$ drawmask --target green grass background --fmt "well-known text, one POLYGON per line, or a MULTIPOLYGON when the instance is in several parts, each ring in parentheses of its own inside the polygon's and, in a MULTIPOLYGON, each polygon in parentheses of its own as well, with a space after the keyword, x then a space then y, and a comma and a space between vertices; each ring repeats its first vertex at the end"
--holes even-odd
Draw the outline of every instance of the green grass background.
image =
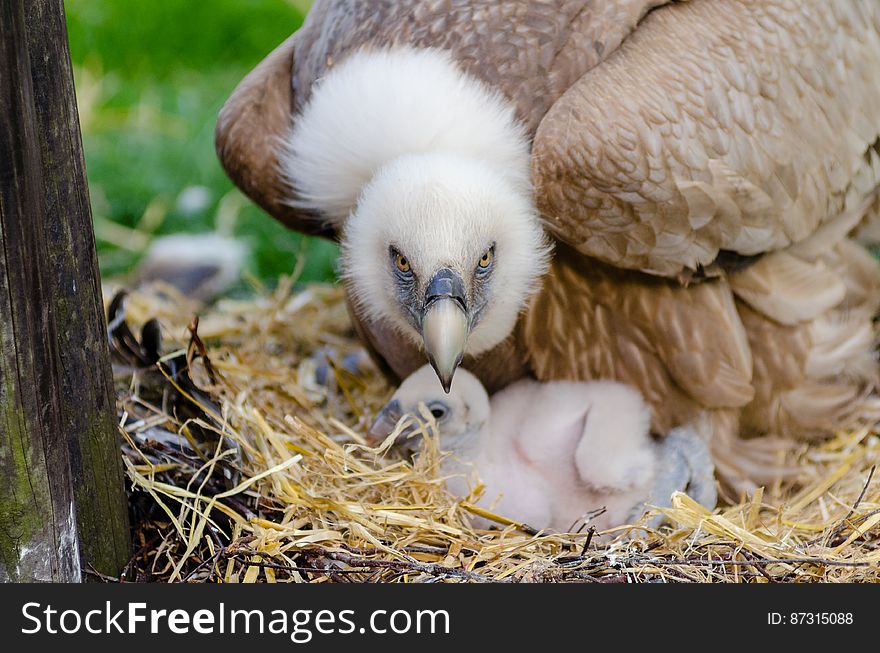
POLYGON ((247 269, 264 281, 292 271, 299 256, 307 257, 301 280, 325 280, 334 278, 335 246, 320 239, 305 238, 282 227, 238 193, 223 172, 214 154, 213 131, 219 108, 244 75, 301 24, 308 1, 287 0, 66 0, 65 5, 100 261, 105 277, 130 272, 154 235, 182 232, 218 231, 245 241, 254 253, 247 269), (183 191, 204 201, 187 209, 180 201, 183 191))

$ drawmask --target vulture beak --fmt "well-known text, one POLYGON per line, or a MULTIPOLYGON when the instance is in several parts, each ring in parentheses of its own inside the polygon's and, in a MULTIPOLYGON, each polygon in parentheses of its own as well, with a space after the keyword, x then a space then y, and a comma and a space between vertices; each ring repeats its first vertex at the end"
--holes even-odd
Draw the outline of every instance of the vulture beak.
POLYGON ((449 393, 455 372, 462 359, 469 331, 469 322, 464 284, 459 274, 447 268, 442 268, 434 276, 427 287, 422 322, 422 332, 426 354, 442 385, 445 392, 449 393))
POLYGON ((370 446, 375 446, 381 443, 394 429, 402 416, 402 409, 399 400, 394 399, 384 406, 375 419, 373 423, 367 432, 366 439, 370 446))

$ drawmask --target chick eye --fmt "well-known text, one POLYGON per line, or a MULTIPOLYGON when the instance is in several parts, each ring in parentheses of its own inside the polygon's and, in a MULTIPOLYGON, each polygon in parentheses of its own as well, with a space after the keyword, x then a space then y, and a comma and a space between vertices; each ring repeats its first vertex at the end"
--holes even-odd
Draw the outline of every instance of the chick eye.
POLYGON ((433 403, 428 407, 433 417, 438 421, 443 419, 446 415, 448 411, 446 407, 439 403, 433 403))
POLYGON ((494 259, 494 246, 487 249, 480 259, 478 263, 478 267, 482 270, 487 270, 491 265, 494 259))
POLYGON ((406 257, 398 253, 395 256, 395 265, 398 271, 404 274, 409 274, 411 271, 411 267, 410 263, 406 257))

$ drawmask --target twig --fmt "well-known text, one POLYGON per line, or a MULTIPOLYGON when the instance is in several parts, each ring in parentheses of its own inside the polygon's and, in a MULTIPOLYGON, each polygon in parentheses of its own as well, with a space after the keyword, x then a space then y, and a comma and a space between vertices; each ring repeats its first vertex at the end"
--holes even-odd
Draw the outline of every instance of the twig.
POLYGON ((802 558, 762 559, 757 558, 750 560, 727 560, 693 559, 648 560, 638 560, 638 562, 650 562, 656 566, 669 565, 709 566, 718 565, 722 566, 729 565, 754 566, 776 564, 812 564, 842 567, 870 567, 873 563, 867 562, 838 561, 821 558, 813 558, 806 557, 802 558))
POLYGON ((581 556, 583 556, 589 548, 590 545, 596 533, 596 529, 595 526, 591 526, 581 551, 581 556))
POLYGON ((116 577, 104 574, 98 571, 89 563, 84 570, 87 574, 95 576, 108 583, 121 583, 120 579, 116 577))
MULTIPOLYGON (((777 582, 769 573, 766 569, 766 565, 759 564, 755 564, 754 568, 771 583, 775 583, 777 582)), ((746 550, 742 550, 740 553, 750 560, 760 563, 758 559, 746 550)))
MULTIPOLYGON (((866 493, 871 482, 877 466, 873 465, 870 470, 866 481, 860 493, 847 514, 840 521, 834 529, 826 535, 822 535, 808 542, 811 544, 816 544, 821 540, 830 541, 846 528, 855 525, 847 522, 861 503, 866 493)), ((872 511, 874 512, 869 514, 876 514, 877 511, 872 511)), ((866 516, 862 516, 862 519, 866 516)))
POLYGON ((267 554, 257 553, 238 553, 230 557, 247 566, 253 566, 290 572, 294 571, 299 572, 303 572, 327 574, 359 574, 365 571, 358 569, 341 569, 328 567, 324 568, 312 566, 305 566, 291 565, 260 561, 256 561, 248 559, 243 561, 239 556, 246 555, 264 556, 267 554))
POLYGON ((317 546, 315 549, 304 551, 305 554, 313 554, 341 562, 353 567, 378 568, 386 568, 391 570, 425 574, 431 576, 447 576, 456 577, 480 583, 493 582, 490 578, 484 575, 462 569, 448 567, 434 563, 424 563, 413 560, 409 561, 373 559, 360 557, 339 551, 331 551, 317 546))
POLYGON ((191 335, 191 339, 188 347, 186 357, 187 365, 191 370, 192 364, 196 351, 203 360, 204 365, 210 381, 213 385, 217 382, 215 370, 208 354, 207 349, 202 340, 198 334, 199 320, 199 316, 195 315, 192 319, 187 327, 191 335))

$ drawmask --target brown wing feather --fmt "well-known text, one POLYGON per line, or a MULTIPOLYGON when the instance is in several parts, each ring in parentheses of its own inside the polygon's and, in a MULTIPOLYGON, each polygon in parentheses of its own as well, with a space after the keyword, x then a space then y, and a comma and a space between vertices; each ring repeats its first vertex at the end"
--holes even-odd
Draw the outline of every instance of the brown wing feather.
POLYGON ((873 320, 880 302, 880 269, 876 260, 859 245, 848 239, 829 246, 819 259, 809 262, 822 267, 807 267, 817 277, 812 284, 808 276, 803 283, 820 288, 829 276, 844 288, 844 297, 833 307, 799 321, 772 320, 762 308, 769 304, 795 305, 799 298, 797 292, 791 291, 786 301, 780 302, 774 295, 780 287, 769 274, 763 298, 754 292, 741 295, 737 307, 747 332, 754 359, 754 382, 757 397, 743 412, 743 429, 750 434, 769 433, 802 437, 844 426, 861 408, 858 400, 877 385, 879 371, 872 350, 876 335, 873 320))
POLYGON ((831 220, 862 201, 880 182, 880 173, 870 149, 880 134, 880 5, 875 0, 694 0, 655 10, 607 61, 585 74, 550 110, 537 130, 533 152, 533 169, 539 206, 552 232, 584 253, 613 264, 669 276, 710 264, 722 249, 749 255, 780 248, 809 236, 823 221, 831 220))
POLYGON ((535 375, 541 380, 614 378, 637 386, 656 411, 656 427, 664 430, 693 418, 702 408, 727 408, 744 406, 753 398, 751 353, 727 282, 721 279, 686 288, 672 282, 614 268, 585 258, 570 248, 561 245, 543 289, 525 315, 520 337, 535 375))
POLYGON ((290 194, 287 186, 278 173, 277 146, 282 136, 289 128, 293 97, 290 81, 292 72, 293 56, 297 35, 293 35, 281 44, 241 81, 220 111, 215 132, 215 143, 218 157, 226 172, 235 184, 257 204, 271 215, 289 227, 305 233, 333 237, 333 233, 319 216, 288 206, 284 200, 290 194))

